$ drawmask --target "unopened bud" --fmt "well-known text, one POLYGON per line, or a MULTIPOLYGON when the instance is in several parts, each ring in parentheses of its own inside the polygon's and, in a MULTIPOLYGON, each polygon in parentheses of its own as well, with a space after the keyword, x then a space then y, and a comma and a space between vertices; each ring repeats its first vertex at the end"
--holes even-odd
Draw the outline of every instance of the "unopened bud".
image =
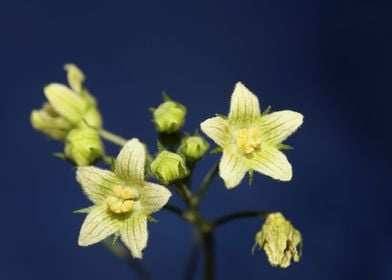
POLYGON ((81 128, 72 130, 68 135, 66 140, 65 151, 65 155, 79 166, 84 166, 89 165, 101 157, 104 153, 103 145, 99 133, 95 129, 89 128, 81 128))
POLYGON ((158 156, 151 164, 151 168, 152 172, 157 179, 164 184, 167 184, 174 181, 184 178, 188 173, 188 171, 186 167, 184 158, 179 155, 178 154, 166 151, 162 151, 158 156))
POLYGON ((209 146, 208 142, 202 137, 200 136, 190 136, 185 138, 184 138, 181 145, 179 149, 179 153, 180 152, 183 154, 188 158, 193 160, 197 160, 201 158, 206 152, 208 150, 209 146))
POLYGON ((172 101, 168 100, 161 104, 158 108, 153 111, 153 121, 158 132, 163 133, 173 133, 177 131, 181 128, 185 121, 186 109, 183 105, 177 102, 172 101))

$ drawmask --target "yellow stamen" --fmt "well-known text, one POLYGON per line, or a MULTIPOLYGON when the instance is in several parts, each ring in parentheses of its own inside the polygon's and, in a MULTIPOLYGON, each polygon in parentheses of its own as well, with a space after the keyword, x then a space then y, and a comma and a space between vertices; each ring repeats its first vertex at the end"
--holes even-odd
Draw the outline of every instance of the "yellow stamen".
POLYGON ((118 185, 114 187, 113 188, 113 195, 107 197, 106 202, 110 210, 115 213, 119 214, 128 212, 132 210, 134 203, 133 199, 134 200, 138 199, 139 197, 139 193, 137 189, 127 186, 123 187, 123 186, 118 185))
POLYGON ((249 154, 253 152, 261 146, 261 139, 259 131, 257 128, 251 128, 247 129, 241 129, 237 134, 236 143, 239 148, 246 154, 249 154))

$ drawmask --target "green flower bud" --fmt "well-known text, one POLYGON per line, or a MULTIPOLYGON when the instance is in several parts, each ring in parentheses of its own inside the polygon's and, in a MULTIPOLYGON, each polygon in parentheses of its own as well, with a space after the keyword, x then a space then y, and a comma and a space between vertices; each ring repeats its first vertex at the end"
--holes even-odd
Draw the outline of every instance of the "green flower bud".
POLYGON ((203 138, 203 137, 195 135, 197 136, 191 136, 184 138, 180 147, 179 146, 179 151, 183 154, 188 158, 193 160, 197 160, 201 158, 206 152, 208 150, 209 146, 208 142, 203 138))
POLYGON ((161 104, 158 108, 153 111, 153 121, 158 132, 163 133, 173 133, 179 130, 182 126, 184 124, 186 112, 186 108, 180 103, 168 100, 161 104))
POLYGON ((166 151, 162 151, 157 157, 151 164, 151 170, 154 175, 158 180, 164 184, 167 184, 174 181, 184 178, 188 173, 188 171, 186 167, 184 158, 179 155, 178 154, 166 151))
POLYGON ((282 268, 287 268, 291 263, 292 258, 295 262, 299 262, 301 254, 301 250, 297 251, 297 246, 302 247, 302 237, 300 232, 296 229, 293 226, 280 212, 268 214, 266 221, 259 232, 257 233, 255 238, 256 242, 254 248, 258 246, 264 250, 268 258, 268 260, 272 266, 278 266, 282 268))
POLYGON ((104 150, 103 145, 101 141, 100 136, 97 130, 90 128, 81 128, 77 129, 74 129, 67 135, 65 149, 65 154, 69 159, 73 161, 79 166, 85 166, 89 165, 99 158, 104 154, 104 150))

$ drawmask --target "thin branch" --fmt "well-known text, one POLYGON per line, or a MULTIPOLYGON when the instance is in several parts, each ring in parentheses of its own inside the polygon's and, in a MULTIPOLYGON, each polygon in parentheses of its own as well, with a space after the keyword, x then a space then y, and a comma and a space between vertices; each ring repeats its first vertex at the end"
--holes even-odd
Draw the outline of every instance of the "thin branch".
POLYGON ((210 170, 205 177, 202 182, 196 195, 197 200, 200 201, 205 192, 218 172, 219 165, 217 162, 210 170))
POLYGON ((99 131, 102 138, 119 146, 124 146, 127 141, 126 139, 113 133, 103 129, 100 129, 99 131))
POLYGON ((177 215, 181 218, 185 218, 183 216, 183 211, 178 207, 172 205, 166 204, 163 208, 163 209, 173 213, 177 215))
POLYGON ((137 277, 141 280, 151 280, 153 279, 147 271, 142 265, 139 261, 131 257, 131 255, 128 251, 121 243, 117 242, 114 244, 112 244, 112 240, 109 238, 105 238, 102 242, 105 246, 107 248, 116 256, 122 260, 124 262, 136 273, 137 277))
POLYGON ((268 211, 246 211, 242 212, 239 212, 230 214, 222 217, 214 221, 212 225, 214 226, 212 227, 217 227, 225 224, 234 220, 245 218, 259 217, 264 219, 271 213, 268 211))

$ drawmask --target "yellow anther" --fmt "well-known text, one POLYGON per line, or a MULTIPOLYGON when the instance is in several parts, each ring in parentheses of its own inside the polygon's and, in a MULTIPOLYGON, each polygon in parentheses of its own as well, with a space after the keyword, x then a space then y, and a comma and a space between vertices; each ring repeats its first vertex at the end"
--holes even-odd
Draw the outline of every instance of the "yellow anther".
POLYGON ((249 154, 253 152, 260 147, 261 143, 261 139, 259 130, 256 128, 250 128, 248 129, 241 129, 237 134, 236 143, 237 145, 244 153, 249 154))
POLYGON ((132 210, 134 202, 130 200, 127 200, 123 202, 121 207, 121 211, 124 213, 125 212, 130 212, 128 211, 132 210))
POLYGON ((113 190, 114 194, 118 197, 121 197, 121 192, 122 194, 123 187, 119 185, 118 185, 114 187, 113 190))
POLYGON ((124 199, 133 199, 137 198, 138 194, 137 190, 130 187, 124 187, 121 192, 121 197, 124 199))

